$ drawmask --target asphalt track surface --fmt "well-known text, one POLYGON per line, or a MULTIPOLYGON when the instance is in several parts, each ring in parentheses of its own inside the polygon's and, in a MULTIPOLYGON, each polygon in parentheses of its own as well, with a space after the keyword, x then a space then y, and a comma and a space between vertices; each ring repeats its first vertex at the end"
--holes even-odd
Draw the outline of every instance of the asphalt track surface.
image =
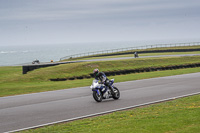
MULTIPOLYGON (((139 56, 139 58, 151 58, 166 57, 177 57, 192 56, 199 56, 200 54, 178 54, 176 55, 162 55, 148 56, 139 56)), ((83 61, 82 62, 97 61, 101 61, 116 60, 121 60, 128 59, 132 59, 136 58, 133 56, 131 57, 124 57, 110 58, 105 58, 95 59, 85 60, 80 60, 80 62, 83 61)), ((76 62, 75 60, 74 62, 76 62)), ((77 62, 79 62, 78 60, 77 62)))
POLYGON ((140 80, 117 83, 114 84, 120 89, 121 95, 120 100, 112 100, 114 99, 105 100, 100 103, 95 102, 92 96, 92 92, 89 86, 77 88, 46 92, 13 96, 5 97, 0 97, 0 132, 11 132, 32 127, 37 127, 43 125, 53 124, 54 123, 67 121, 87 116, 110 112, 127 108, 135 107, 139 105, 151 103, 161 101, 168 99, 186 95, 191 95, 200 93, 200 83, 199 81, 200 73, 192 73, 194 74, 189 74, 156 78, 140 80))

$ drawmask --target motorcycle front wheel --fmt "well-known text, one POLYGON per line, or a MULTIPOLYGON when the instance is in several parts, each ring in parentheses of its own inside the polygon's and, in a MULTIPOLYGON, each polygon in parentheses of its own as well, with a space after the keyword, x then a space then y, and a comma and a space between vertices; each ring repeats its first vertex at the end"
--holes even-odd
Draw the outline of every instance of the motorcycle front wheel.
POLYGON ((95 101, 100 102, 102 101, 102 95, 100 91, 99 90, 99 94, 98 95, 97 91, 93 91, 93 99, 94 97, 95 101))
POLYGON ((113 99, 116 99, 114 100, 119 99, 120 95, 120 92, 117 87, 113 87, 114 94, 113 95, 113 99))

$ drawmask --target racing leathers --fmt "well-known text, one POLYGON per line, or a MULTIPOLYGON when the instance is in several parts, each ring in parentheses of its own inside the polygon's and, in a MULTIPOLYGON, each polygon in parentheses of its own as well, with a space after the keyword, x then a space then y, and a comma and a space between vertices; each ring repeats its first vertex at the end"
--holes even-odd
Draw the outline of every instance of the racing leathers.
POLYGON ((100 72, 96 74, 95 77, 96 80, 100 80, 102 84, 105 84, 103 85, 108 86, 111 91, 112 95, 113 94, 113 90, 111 86, 110 87, 110 82, 108 78, 106 77, 105 73, 101 72, 100 72))

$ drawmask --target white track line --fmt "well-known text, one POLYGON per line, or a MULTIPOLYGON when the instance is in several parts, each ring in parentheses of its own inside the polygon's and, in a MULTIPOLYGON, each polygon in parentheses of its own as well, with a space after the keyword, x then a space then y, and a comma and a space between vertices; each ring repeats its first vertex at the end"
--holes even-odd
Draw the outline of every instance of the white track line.
POLYGON ((25 130, 37 128, 46 126, 55 124, 67 122, 71 121, 85 118, 90 117, 96 116, 99 115, 106 114, 118 111, 125 110, 138 107, 148 105, 162 102, 172 100, 179 98, 186 97, 194 95, 200 94, 200 92, 197 92, 195 93, 184 95, 179 96, 165 99, 154 101, 150 102, 137 105, 126 107, 113 110, 111 110, 103 112, 93 114, 82 116, 69 119, 58 121, 50 123, 48 123, 40 125, 29 127, 15 130, 6 132, 3 133, 10 133, 17 132, 25 130))

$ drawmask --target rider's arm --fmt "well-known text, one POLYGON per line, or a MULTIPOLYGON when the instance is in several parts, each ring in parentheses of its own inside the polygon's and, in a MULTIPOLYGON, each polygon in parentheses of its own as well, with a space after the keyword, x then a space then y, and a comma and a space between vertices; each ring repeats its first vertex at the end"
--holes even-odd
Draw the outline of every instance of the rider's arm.
POLYGON ((99 76, 99 80, 100 79, 103 84, 106 80, 107 79, 105 74, 102 72, 100 72, 99 76))

